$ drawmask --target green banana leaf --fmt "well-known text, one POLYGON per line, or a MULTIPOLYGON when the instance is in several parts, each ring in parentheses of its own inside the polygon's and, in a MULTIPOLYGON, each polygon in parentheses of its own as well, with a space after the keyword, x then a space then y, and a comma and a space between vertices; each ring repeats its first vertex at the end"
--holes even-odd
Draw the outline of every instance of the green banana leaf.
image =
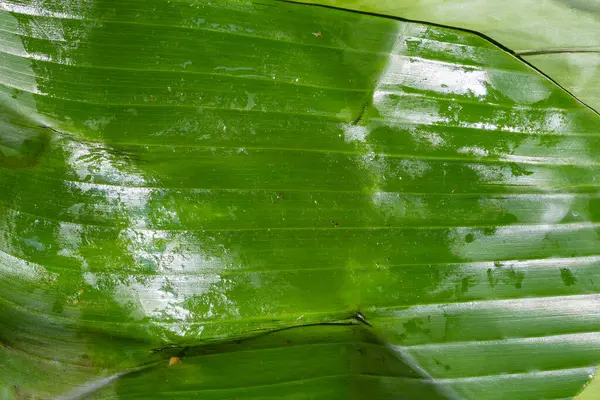
POLYGON ((600 357, 600 116, 537 71, 478 34, 349 11, 267 0, 121 0, 2 0, 0 8, 0 398, 46 398, 361 399, 563 399, 575 397, 595 373, 600 357))
POLYGON ((600 0, 506 0, 500 1, 474 0, 300 0, 304 2, 390 15, 416 20, 424 21, 481 32, 504 45, 538 68, 595 110, 600 110, 600 91, 598 87, 600 80, 600 0))

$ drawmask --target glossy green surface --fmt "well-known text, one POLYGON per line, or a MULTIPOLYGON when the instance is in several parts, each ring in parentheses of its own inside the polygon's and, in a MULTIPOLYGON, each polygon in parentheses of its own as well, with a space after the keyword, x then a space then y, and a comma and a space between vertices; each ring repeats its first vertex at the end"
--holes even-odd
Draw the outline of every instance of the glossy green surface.
POLYGON ((478 0, 303 0, 299 2, 324 5, 398 17, 466 29, 482 33, 522 55, 525 60, 538 68, 595 110, 600 112, 600 0, 508 0, 500 1, 478 0), (535 51, 542 54, 530 54, 535 51))
POLYGON ((115 398, 374 398, 555 399, 572 397, 583 387, 600 359, 600 151, 600 118, 533 70, 476 35, 355 13, 281 2, 213 1, 89 1, 3 2, 0 14, 0 97, 0 392, 4 397, 115 398), (372 328, 354 318, 359 310, 372 328), (173 355, 180 355, 181 363, 168 366, 173 355))
MULTIPOLYGON (((536 67, 543 71, 597 111, 600 111, 600 91, 598 86, 600 81, 600 46, 597 52, 579 53, 541 54, 530 56, 522 56, 529 62, 536 67)), ((600 21, 597 31, 598 36, 600 36, 600 21)))

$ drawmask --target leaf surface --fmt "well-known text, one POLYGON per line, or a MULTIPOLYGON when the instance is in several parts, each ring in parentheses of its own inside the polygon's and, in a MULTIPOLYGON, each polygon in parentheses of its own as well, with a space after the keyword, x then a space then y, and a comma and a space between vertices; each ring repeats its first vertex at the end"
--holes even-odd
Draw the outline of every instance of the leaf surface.
POLYGON ((483 0, 413 0, 409 1, 387 0, 306 0, 302 3, 317 4, 393 16, 471 30, 482 33, 508 47, 595 110, 600 111, 600 91, 598 85, 600 81, 600 0, 510 0, 499 2, 483 0))
POLYGON ((326 8, 277 2, 220 1, 212 3, 125 0, 85 2, 3 2, 1 11, 0 232, 0 381, 6 397, 188 398, 387 398, 546 399, 571 398, 584 386, 599 360, 599 304, 599 117, 530 67, 475 34, 326 8))

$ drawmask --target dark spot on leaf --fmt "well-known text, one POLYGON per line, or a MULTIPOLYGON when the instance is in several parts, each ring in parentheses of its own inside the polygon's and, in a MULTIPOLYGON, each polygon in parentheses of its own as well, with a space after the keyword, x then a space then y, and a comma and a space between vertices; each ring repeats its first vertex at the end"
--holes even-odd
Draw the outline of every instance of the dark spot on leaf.
POLYGON ((461 293, 464 293, 468 292, 469 286, 469 277, 464 277, 461 282, 461 293))
POLYGON ((19 89, 17 89, 15 88, 11 97, 14 99, 17 99, 19 96, 20 95, 24 93, 24 91, 19 89))
POLYGON ((496 228, 493 227, 483 228, 483 234, 486 236, 491 236, 495 234, 496 232, 496 228))
POLYGON ((57 313, 62 313, 63 311, 63 304, 62 299, 57 298, 53 304, 52 311, 52 312, 57 313))
POLYGON ((488 281, 491 287, 493 287, 500 282, 504 284, 514 285, 518 289, 522 289, 522 284, 525 278, 525 273, 513 267, 506 267, 502 265, 499 261, 494 262, 494 268, 489 268, 487 271, 487 275, 488 281))
POLYGON ((470 243, 474 241, 474 237, 473 234, 470 233, 465 236, 465 241, 466 243, 470 243))
POLYGON ((494 287, 497 282, 495 278, 494 277, 493 270, 490 268, 487 269, 487 274, 489 285, 492 287, 494 287))
POLYGON ((569 268, 560 268, 561 279, 566 286, 570 286, 575 284, 576 282, 576 278, 572 272, 569 268))
POLYGON ((515 269, 515 268, 512 267, 507 270, 506 274, 510 282, 514 284, 516 289, 521 289, 522 287, 522 283, 525 277, 524 273, 515 269))
POLYGON ((523 167, 517 164, 512 163, 508 165, 511 167, 511 172, 515 177, 524 176, 528 176, 533 174, 535 172, 527 170, 523 167))
POLYGON ((417 318, 415 317, 403 324, 404 328, 405 328, 406 332, 416 334, 422 333, 423 334, 429 334, 430 330, 422 327, 423 323, 424 322, 420 319, 422 318, 417 318))
POLYGON ((511 213, 505 213, 501 218, 502 225, 503 224, 507 224, 514 223, 518 222, 518 217, 515 215, 511 213))

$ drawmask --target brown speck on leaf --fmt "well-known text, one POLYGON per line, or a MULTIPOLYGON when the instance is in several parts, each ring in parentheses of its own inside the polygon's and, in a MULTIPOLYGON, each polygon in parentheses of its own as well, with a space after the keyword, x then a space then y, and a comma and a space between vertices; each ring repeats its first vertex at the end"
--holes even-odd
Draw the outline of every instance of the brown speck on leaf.
POLYGON ((285 340, 284 343, 284 344, 289 345, 290 343, 290 341, 289 340, 285 340))
POLYGON ((277 198, 280 199, 284 199, 284 197, 285 197, 283 193, 281 193, 277 195, 277 198))
POLYGON ((314 32, 312 33, 315 37, 320 38, 318 37, 322 37, 322 32, 318 31, 319 32, 314 32))
POLYGON ((90 367, 94 366, 94 364, 92 360, 85 354, 81 357, 81 359, 80 363, 85 366, 90 367))
POLYGON ((79 296, 80 295, 82 295, 86 292, 82 289, 78 291, 79 296))
POLYGON ((452 189, 451 193, 455 193, 455 189, 452 189))
POLYGON ((169 366, 175 365, 176 364, 181 363, 181 361, 180 357, 174 356, 169 359, 169 366))

